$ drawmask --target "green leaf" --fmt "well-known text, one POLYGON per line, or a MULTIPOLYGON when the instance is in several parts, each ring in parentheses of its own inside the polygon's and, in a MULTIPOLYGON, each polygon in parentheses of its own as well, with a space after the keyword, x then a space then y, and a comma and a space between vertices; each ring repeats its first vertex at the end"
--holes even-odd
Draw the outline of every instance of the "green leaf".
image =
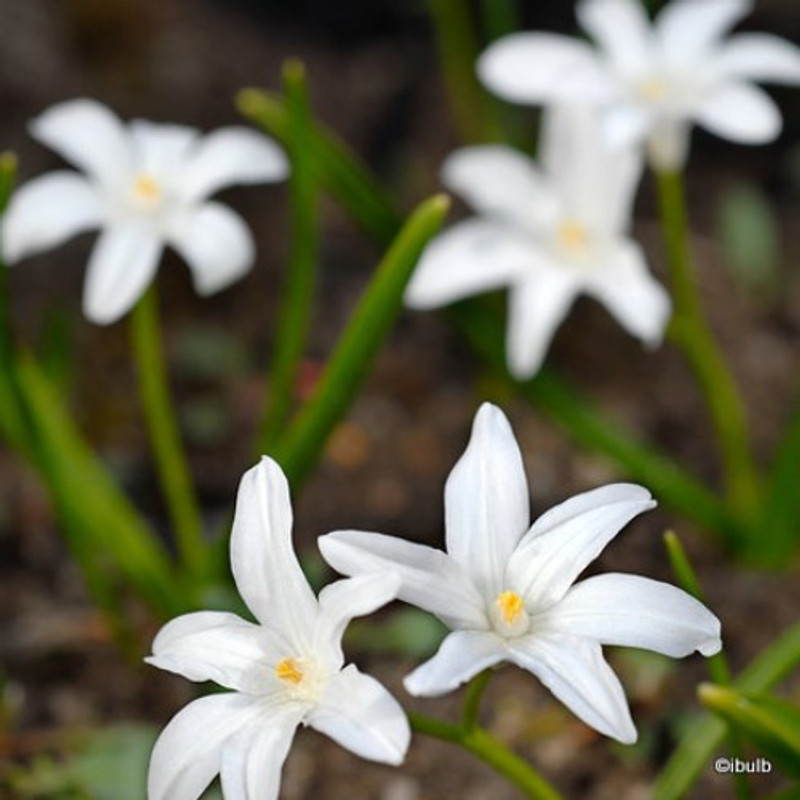
POLYGON ((784 700, 767 694, 744 694, 733 689, 712 684, 702 684, 698 690, 698 696, 703 704, 758 747, 760 751, 793 777, 800 778, 800 709, 784 700))
MULTIPOLYGON (((726 734, 726 725, 712 714, 705 714, 688 727, 688 731, 681 739, 673 754, 655 781, 651 800, 681 800, 702 771, 726 734)), ((792 626, 766 648, 733 682, 733 688, 743 692, 764 692, 779 682, 800 663, 800 623, 792 626)))
MULTIPOLYGON (((310 124, 307 141, 310 164, 317 181, 343 204, 354 221, 364 230, 383 244, 390 242, 401 227, 403 220, 396 210, 393 200, 369 172, 333 133, 310 124)), ((242 113, 288 147, 291 141, 290 116, 285 104, 281 98, 271 93, 256 89, 244 89, 237 95, 237 105, 242 113)))
POLYGON ((348 410, 402 307, 403 292, 424 247, 441 227, 449 206, 448 197, 439 195, 424 202, 413 212, 379 265, 329 359, 315 391, 291 425, 272 453, 283 468, 293 487, 300 483, 318 458, 331 431, 348 410))

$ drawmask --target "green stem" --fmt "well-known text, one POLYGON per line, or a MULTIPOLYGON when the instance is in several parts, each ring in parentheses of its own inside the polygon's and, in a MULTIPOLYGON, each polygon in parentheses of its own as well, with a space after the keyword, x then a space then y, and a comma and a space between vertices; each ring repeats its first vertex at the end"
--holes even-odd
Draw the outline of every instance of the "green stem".
POLYGON ((413 731, 425 735, 458 745, 468 750, 522 791, 525 796, 534 800, 560 800, 561 795, 537 772, 527 763, 498 741, 482 728, 475 726, 468 730, 461 726, 411 712, 408 716, 413 731))
POLYGON ((258 442, 258 454, 271 452, 291 413, 298 370, 306 341, 316 281, 317 242, 316 219, 317 199, 316 184, 311 169, 308 145, 309 110, 304 67, 300 62, 292 60, 284 65, 284 82, 288 120, 289 147, 292 169, 289 187, 291 216, 291 258, 282 301, 271 369, 268 400, 258 442))
POLYGON ((156 288, 152 285, 138 302, 131 314, 131 341, 138 372, 140 393, 150 441, 158 473, 183 565, 194 577, 203 577, 205 573, 205 545, 203 539, 201 518, 170 397, 167 382, 167 373, 158 314, 156 288))
POLYGON ((671 276, 675 309, 669 334, 683 352, 695 375, 705 399, 719 443, 727 494, 734 508, 750 517, 758 501, 758 478, 751 458, 745 407, 735 382, 705 319, 692 264, 682 176, 679 171, 659 171, 657 175, 662 226, 671 276))
POLYGON ((520 26, 519 15, 516 0, 481 0, 481 10, 484 30, 488 41, 493 41, 516 31, 520 26))
POLYGON ((470 682, 467 686, 462 713, 462 725, 465 730, 472 730, 478 726, 478 717, 480 701, 493 673, 491 669, 485 669, 474 678, 470 682))

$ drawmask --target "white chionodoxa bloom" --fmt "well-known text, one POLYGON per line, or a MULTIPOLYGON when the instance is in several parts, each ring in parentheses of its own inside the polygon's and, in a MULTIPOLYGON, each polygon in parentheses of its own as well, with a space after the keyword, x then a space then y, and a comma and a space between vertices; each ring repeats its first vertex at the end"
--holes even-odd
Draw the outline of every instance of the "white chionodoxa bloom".
POLYGON ((647 490, 631 484, 612 484, 581 494, 554 507, 530 526, 529 495, 521 454, 508 421, 499 408, 485 403, 477 413, 469 445, 449 476, 444 495, 447 552, 381 534, 356 531, 337 531, 320 538, 321 552, 330 565, 345 575, 366 575, 393 569, 403 578, 398 597, 438 616, 451 630, 436 654, 404 679, 407 690, 415 696, 436 696, 453 690, 485 669, 507 660, 536 675, 553 694, 589 726, 624 743, 633 743, 637 736, 622 687, 603 656, 602 645, 622 645, 652 650, 673 657, 683 657, 698 649, 706 657, 721 650, 720 621, 692 596, 671 585, 635 575, 606 573, 575 582, 577 578, 630 519, 656 505, 647 490))
POLYGON ((653 347, 660 343, 671 309, 668 295, 649 273, 641 247, 629 236, 633 201, 642 170, 642 159, 634 148, 610 148, 602 137, 596 113, 587 107, 561 106, 549 109, 543 121, 539 164, 509 147, 497 145, 467 147, 453 153, 442 166, 442 183, 476 210, 479 214, 455 225, 438 236, 426 247, 405 294, 406 305, 418 309, 435 308, 484 291, 510 287, 506 343, 509 372, 520 379, 530 377, 538 372, 554 334, 578 294, 585 293, 602 303, 628 331, 653 347))
POLYGON ((509 35, 492 44, 478 60, 478 75, 489 89, 511 102, 539 104, 569 100, 594 103, 603 108, 607 134, 614 142, 646 140, 652 165, 659 170, 681 169, 687 157, 691 123, 697 123, 711 133, 742 144, 760 144, 776 139, 782 128, 781 114, 772 99, 752 82, 800 84, 800 49, 787 41, 764 33, 739 33, 724 41, 723 36, 754 7, 750 0, 675 0, 664 7, 652 24, 639 0, 584 0, 577 4, 577 20, 597 45, 558 34, 526 32, 509 35))
POLYGON ((311 726, 363 758, 395 765, 403 761, 410 739, 409 723, 401 707, 381 684, 352 665, 344 666, 341 642, 343 631, 353 617, 368 614, 395 598, 400 579, 393 575, 370 575, 336 582, 323 589, 317 599, 304 577, 291 544, 292 513, 287 482, 278 465, 267 457, 243 475, 238 494, 231 544, 231 564, 238 591, 258 621, 257 625, 230 613, 207 611, 183 615, 166 624, 155 638, 149 663, 197 682, 210 680, 235 691, 207 696, 190 703, 172 719, 157 740, 151 758, 148 783, 148 800, 197 800, 219 772, 225 800, 274 800, 279 794, 281 770, 298 724, 311 726))
POLYGON ((86 317, 99 325, 114 322, 129 311, 153 279, 166 244, 175 249, 189 265, 197 292, 204 296, 222 290, 251 270, 255 255, 254 238, 242 218, 225 205, 206 199, 221 189, 236 184, 253 184, 283 180, 288 173, 288 161, 277 145, 267 137, 244 127, 226 127, 204 136, 191 127, 134 120, 126 126, 105 106, 85 98, 56 104, 30 124, 30 134, 86 174, 61 169, 29 181, 13 194, 2 226, 4 256, 9 263, 56 246, 78 234, 98 228, 102 231, 90 258, 84 287, 83 306, 86 317))

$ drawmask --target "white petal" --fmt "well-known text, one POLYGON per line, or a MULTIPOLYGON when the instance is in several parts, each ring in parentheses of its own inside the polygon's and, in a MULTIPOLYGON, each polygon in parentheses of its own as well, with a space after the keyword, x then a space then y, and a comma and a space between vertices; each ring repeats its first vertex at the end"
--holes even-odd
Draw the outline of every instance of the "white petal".
POLYGON ((418 667, 404 679, 404 686, 409 693, 415 696, 437 696, 454 690, 486 668, 493 666, 507 658, 503 641, 493 633, 473 631, 458 631, 448 635, 442 643, 437 653, 430 659, 418 667))
POLYGON ((235 581, 242 598, 259 621, 265 626, 278 632, 301 650, 308 650, 318 610, 317 602, 300 567, 291 543, 292 512, 287 481, 278 464, 264 455, 258 465, 243 474, 238 491, 231 540, 231 564, 235 581))
POLYGON ((800 48, 788 41, 776 36, 760 33, 743 33, 730 38, 724 45, 715 61, 715 68, 726 78, 730 78, 779 83, 784 83, 792 85, 800 83, 800 48))
POLYGON ((132 120, 129 126, 136 171, 152 176, 159 182, 169 183, 178 177, 183 163, 199 136, 199 131, 193 128, 179 125, 155 123, 144 120, 132 120))
POLYGON ((255 259, 255 246, 251 232, 240 216, 227 207, 218 203, 210 202, 181 215, 171 226, 168 241, 188 263, 192 273, 195 288, 200 295, 207 296, 225 288, 249 272, 255 259))
POLYGON ((328 736, 339 744, 362 758, 398 766, 404 759, 410 740, 410 730, 407 718, 401 706, 377 680, 360 672, 353 664, 331 678, 321 699, 305 718, 307 724, 328 736))
POLYGON ((687 116, 676 114, 663 114, 654 118, 646 144, 648 160, 651 167, 657 171, 679 171, 683 169, 686 163, 689 151, 691 130, 691 122, 687 116))
POLYGON ((69 162, 84 170, 107 188, 118 189, 128 184, 133 174, 133 155, 127 133, 121 122, 106 106, 88 99, 77 99, 56 104, 33 120, 30 126, 31 134, 41 142, 56 151, 69 162))
POLYGON ((436 615, 450 628, 488 629, 483 599, 460 566, 451 558, 440 550, 381 534, 356 531, 337 531, 320 537, 317 544, 325 560, 336 570, 347 575, 360 575, 397 573, 403 582, 397 592, 398 598, 436 615))
POLYGON ((640 0, 584 0, 576 6, 577 17, 581 26, 601 47, 616 69, 623 74, 632 75, 640 74, 648 68, 653 48, 650 22, 640 0))
POLYGON ((449 556, 459 563, 485 597, 492 600, 506 588, 503 583, 507 561, 530 524, 530 503, 527 480, 521 453, 508 420, 499 408, 485 402, 476 413, 468 446, 448 477, 444 491, 446 547, 449 556))
POLYGON ((547 611, 534 623, 565 633, 594 639, 602 644, 644 648, 676 658, 684 657, 697 650, 707 657, 721 650, 720 622, 705 606, 685 592, 668 584, 633 575, 609 573, 589 578, 574 585, 557 605, 547 611))
POLYGON ((604 236, 618 233, 630 227, 634 197, 643 169, 643 162, 639 148, 630 143, 613 146, 606 138, 601 118, 596 110, 589 106, 559 105, 546 109, 542 122, 541 159, 545 170, 561 202, 561 213, 565 218, 576 221, 595 235, 604 236))
POLYGON ((654 116, 650 107, 632 102, 622 101, 602 110, 601 122, 605 138, 609 145, 613 148, 638 146, 645 137, 648 131, 654 123, 654 116))
POLYGON ((63 171, 47 174, 23 185, 13 193, 2 223, 2 237, 5 260, 10 264, 24 257, 59 245, 76 235, 102 225, 105 220, 105 211, 94 187, 77 173, 63 171))
POLYGON ((270 139, 252 130, 242 127, 230 127, 221 129, 206 136, 198 145, 186 164, 182 179, 181 195, 188 200, 199 200, 209 196, 222 188, 236 184, 253 184, 285 180, 289 170, 288 161, 282 150, 270 139))
POLYGON ((370 614, 396 598, 401 584, 400 574, 394 572, 361 575, 345 580, 339 580, 323 588, 319 595, 319 615, 316 623, 314 651, 318 653, 328 652, 334 655, 332 667, 339 670, 343 662, 341 640, 346 627, 353 618, 370 614))
POLYGON ((612 538, 635 516, 654 507, 655 503, 647 489, 631 484, 620 483, 604 486, 575 496, 549 510, 536 521, 511 558, 508 570, 509 585, 526 598, 532 608, 548 608, 562 598, 583 569, 596 558, 612 538))
POLYGON ((148 780, 148 800, 197 800, 220 769, 222 747, 228 739, 250 723, 261 713, 259 705, 248 696, 235 693, 226 693, 204 697, 190 703, 170 721, 157 740, 151 756, 148 780))
POLYGON ((152 644, 153 655, 145 660, 156 667, 180 674, 192 681, 213 681, 225 687, 244 692, 257 693, 264 688, 264 666, 271 658, 266 648, 267 638, 264 628, 246 621, 231 613, 217 612, 196 612, 177 617, 162 627, 152 644))
POLYGON ((604 659, 599 644, 579 638, 552 634, 546 635, 536 634, 509 640, 508 645, 509 658, 519 666, 534 673, 549 690, 577 716, 593 728, 626 744, 635 743, 637 735, 623 690, 618 679, 604 659))
POLYGON ((671 302, 668 294, 649 272, 642 248, 631 240, 620 240, 609 245, 597 270, 589 274, 585 290, 603 303, 622 325, 631 333, 652 346, 660 345, 671 311, 671 302))
POLYGON ((480 214, 523 230, 545 227, 553 223, 556 213, 555 201, 551 190, 546 184, 533 161, 525 155, 507 146, 499 145, 487 145, 463 148, 450 155, 444 163, 441 171, 443 185, 460 196, 480 214))
POLYGON ((680 66, 701 62, 727 31, 751 10, 753 3, 749 0, 712 0, 700 2, 696 0, 672 0, 664 6, 655 21, 655 29, 664 55, 670 64, 680 66))
POLYGON ((579 284, 574 272, 569 269, 559 269, 557 265, 538 269, 523 281, 512 288, 509 299, 507 342, 507 357, 509 372, 520 381, 531 377, 539 370, 557 328, 567 313, 579 289, 579 284))
POLYGON ((763 90, 745 83, 730 83, 719 87, 700 107, 695 118, 698 124, 720 137, 744 144, 758 144, 771 141, 780 134, 782 127, 782 120, 780 112, 773 100, 763 90))
POLYGON ((103 231, 91 254, 84 285, 83 310, 88 319, 98 324, 109 324, 119 319, 132 308, 154 278, 162 252, 162 241, 143 223, 134 219, 114 224, 103 231))
POLYGON ((473 218, 457 224, 434 238, 424 251, 406 290, 404 299, 407 306, 418 309, 435 308, 469 296, 505 286, 525 272, 537 257, 536 251, 526 238, 518 232, 491 220, 473 218))
POLYGON ((499 40, 488 48, 477 61, 478 76, 489 89, 505 99, 515 102, 536 104, 556 100, 575 99, 591 102, 604 101, 616 91, 615 83, 592 48, 584 42, 561 35, 540 33, 515 33, 499 40))
POLYGON ((289 707, 278 710, 260 723, 252 724, 228 740, 221 752, 221 782, 225 800, 276 800, 279 796, 282 768, 289 751, 299 719, 297 710, 289 707))

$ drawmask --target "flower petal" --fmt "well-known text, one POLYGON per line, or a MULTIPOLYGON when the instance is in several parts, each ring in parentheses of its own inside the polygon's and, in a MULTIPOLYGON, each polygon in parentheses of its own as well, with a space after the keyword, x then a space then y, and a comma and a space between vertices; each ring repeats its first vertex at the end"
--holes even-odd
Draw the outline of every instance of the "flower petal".
POLYGON ((742 79, 778 83, 795 84, 800 83, 800 48, 788 41, 779 37, 762 33, 743 33, 732 37, 725 43, 715 60, 715 68, 726 78, 742 79))
POLYGON ((32 121, 30 128, 31 134, 42 143, 56 151, 69 162, 85 171, 107 188, 118 189, 127 186, 133 174, 133 156, 126 130, 118 118, 104 105, 88 99, 77 99, 56 104, 32 121))
POLYGON ((180 177, 181 166, 200 135, 197 129, 181 125, 157 123, 138 119, 130 122, 129 129, 135 160, 136 172, 144 173, 168 185, 180 177))
POLYGON ((287 481, 279 465, 265 455, 258 464, 243 474, 238 491, 231 540, 231 564, 235 582, 244 601, 259 621, 304 650, 309 646, 313 628, 318 612, 317 601, 300 567, 291 543, 292 512, 287 481))
POLYGON ((152 644, 153 655, 145 660, 154 666, 179 674, 193 681, 213 681, 227 688, 249 693, 258 693, 264 686, 264 666, 271 658, 267 651, 268 635, 262 627, 246 621, 231 613, 219 612, 196 612, 177 617, 163 626, 152 644))
POLYGON ((745 83, 729 83, 718 88, 703 104, 698 110, 695 117, 698 124, 720 137, 744 144, 758 144, 771 141, 780 134, 782 127, 782 120, 780 112, 773 100, 763 90, 745 83))
POLYGON ((484 609, 484 601, 460 566, 451 558, 440 550, 382 534, 356 531, 336 531, 318 538, 318 546, 325 560, 336 570, 347 575, 384 574, 394 571, 402 580, 397 597, 435 615, 451 628, 487 629, 488 625, 484 609))
POLYGON ((220 769, 222 748, 227 740, 263 713, 258 703, 248 696, 235 693, 226 693, 204 697, 192 702, 175 715, 158 737, 151 756, 148 779, 148 800, 197 800, 220 769))
POLYGON ((697 2, 697 0, 673 0, 664 6, 655 21, 655 30, 664 56, 671 65, 684 65, 703 59, 709 51, 733 25, 750 12, 753 4, 750 0, 721 0, 717 2, 697 2))
POLYGON ((639 0, 584 0, 576 6, 576 15, 581 26, 601 47, 618 72, 631 76, 639 74, 648 69, 653 48, 650 22, 639 0))
POLYGON ((168 241, 188 263, 192 272, 195 289, 200 295, 207 296, 225 288, 249 272, 255 259, 255 246, 251 232, 240 216, 222 204, 209 202, 182 215, 171 225, 168 241))
POLYGON ((470 440, 464 453, 449 475, 444 491, 446 548, 449 556, 462 567, 485 597, 493 600, 504 588, 503 581, 507 561, 530 523, 530 504, 527 480, 521 454, 509 422, 501 410, 492 404, 484 403, 475 416, 470 440))
POLYGON ((340 580, 328 585, 320 592, 318 600, 320 612, 316 622, 314 651, 318 653, 330 652, 333 656, 332 669, 340 669, 343 662, 341 639, 347 626, 353 618, 370 614, 396 598, 401 585, 400 575, 395 572, 360 575, 346 580, 340 580))
POLYGON ((592 48, 584 42, 563 35, 540 33, 516 33, 502 38, 490 46, 479 58, 477 68, 480 79, 491 91, 512 102, 536 104, 557 100, 576 99, 588 102, 600 102, 608 99, 616 90, 615 82, 592 48))
POLYGON ((143 223, 136 220, 127 220, 112 225, 103 231, 90 257, 84 286, 83 309, 87 318, 98 324, 109 324, 116 321, 131 309, 155 276, 162 251, 162 241, 143 223))
POLYGON ((225 187, 237 184, 253 184, 280 181, 287 177, 289 170, 288 160, 277 144, 262 134, 244 127, 227 127, 213 132, 201 140, 185 165, 181 194, 187 201, 197 201, 209 196, 225 187))
POLYGON ((442 167, 442 181, 445 187, 459 195, 479 213, 522 230, 546 227, 552 224, 557 212, 555 199, 532 159, 506 145, 486 145, 462 148, 456 151, 447 158, 442 167))
POLYGON ((510 291, 507 330, 507 358, 509 371, 516 378, 522 380, 532 377, 539 370, 557 328, 566 315, 580 287, 575 273, 568 269, 560 269, 556 266, 537 269, 510 291))
POLYGON ((631 240, 621 240, 608 246, 602 262, 602 267, 589 275, 584 289, 603 303, 621 324, 631 333, 654 347, 660 344, 671 312, 671 302, 668 294, 649 272, 642 248, 631 240))
POLYGON ((434 238, 424 251, 405 292, 405 302, 408 307, 419 309, 435 308, 475 294, 503 287, 522 275, 537 257, 536 251, 522 235, 496 222, 479 218, 473 218, 457 224, 434 238))
POLYGON ((403 709, 391 694, 375 679, 362 673, 352 664, 331 678, 320 701, 306 716, 306 723, 362 758, 398 766, 403 761, 410 742, 410 728, 403 709))
POLYGON ((532 608, 548 609, 562 598, 580 573, 597 557, 609 541, 635 516, 654 507, 655 503, 647 489, 631 484, 619 483, 605 486, 574 496, 549 510, 536 521, 511 557, 508 568, 509 585, 528 600, 532 608))
POLYGON ((546 109, 542 123, 541 158, 545 171, 561 203, 561 212, 564 218, 577 221, 595 236, 603 237, 618 234, 630 227, 635 194, 643 169, 643 161, 639 148, 630 143, 612 146, 606 139, 601 118, 596 110, 589 106, 561 105, 546 109))
POLYGON ((454 690, 483 670, 507 659, 504 641, 492 633, 477 631, 458 631, 450 634, 445 638, 436 654, 417 668, 404 679, 404 686, 409 693, 415 696, 438 696, 454 690))
POLYGON ((225 800, 277 800, 279 796, 282 768, 288 754, 300 718, 297 708, 274 709, 263 722, 252 724, 228 740, 223 747, 221 755, 221 781, 225 800))
POLYGON ((684 657, 697 650, 707 657, 721 650, 720 621, 705 606, 685 592, 669 584, 633 575, 608 573, 589 578, 574 585, 557 605, 547 610, 535 624, 565 633, 593 639, 602 644, 644 648, 676 658, 684 657))
POLYGON ((2 236, 4 256, 8 263, 16 262, 24 257, 59 245, 76 235, 102 225, 105 220, 105 211, 94 187, 81 176, 73 172, 59 171, 42 176, 23 185, 13 193, 2 223, 2 236))
POLYGON ((637 734, 621 684, 603 657, 600 644, 575 637, 553 634, 545 635, 538 633, 509 640, 507 646, 510 660, 537 676, 548 689, 577 716, 593 728, 626 744, 636 742, 637 734))

